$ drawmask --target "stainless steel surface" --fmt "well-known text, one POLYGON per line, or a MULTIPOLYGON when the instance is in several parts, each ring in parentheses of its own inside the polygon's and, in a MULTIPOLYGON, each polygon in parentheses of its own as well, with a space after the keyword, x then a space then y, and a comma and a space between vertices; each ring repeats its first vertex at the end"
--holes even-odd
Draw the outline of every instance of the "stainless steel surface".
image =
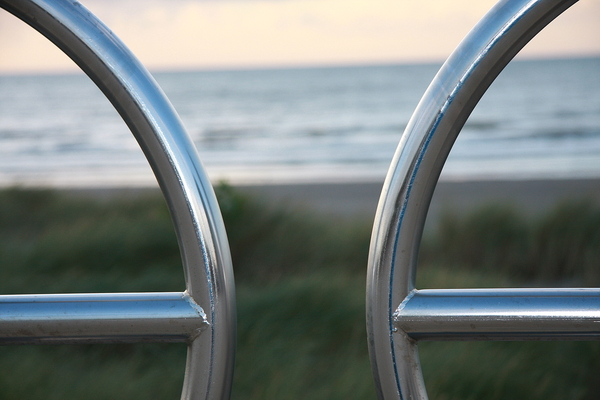
POLYGON ((0 344, 53 344, 84 343, 165 342, 188 342, 194 340, 209 326, 204 311, 185 293, 112 293, 104 294, 12 295, 0 296, 0 344))
POLYGON ((418 354, 417 341, 395 326, 403 323, 395 320, 394 315, 397 308, 414 289, 418 251, 429 204, 441 170, 457 135, 480 98, 501 71, 520 49, 547 24, 576 1, 574 0, 503 0, 494 6, 467 36, 444 64, 426 91, 401 138, 382 191, 372 234, 367 281, 367 326, 370 357, 379 397, 387 399, 426 399, 427 395, 423 381, 418 354))
POLYGON ((407 334, 410 338, 418 340, 518 340, 569 339, 583 340, 600 338, 600 289, 454 289, 452 290, 415 290, 403 301, 394 314, 394 326, 407 334))
POLYGON ((189 345, 187 366, 182 398, 191 399, 221 399, 229 397, 232 377, 235 346, 235 298, 231 262, 226 235, 214 193, 200 162, 193 144, 173 108, 148 72, 114 34, 78 2, 66 0, 0 0, 0 6, 24 21, 52 41, 79 65, 113 104, 133 133, 152 167, 169 207, 180 246, 188 295, 205 310, 209 327, 189 345))

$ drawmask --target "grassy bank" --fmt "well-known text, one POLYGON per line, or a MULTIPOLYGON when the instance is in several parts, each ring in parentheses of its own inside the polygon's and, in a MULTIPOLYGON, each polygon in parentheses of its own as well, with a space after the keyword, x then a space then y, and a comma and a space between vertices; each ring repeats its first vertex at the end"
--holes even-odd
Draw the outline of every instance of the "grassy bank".
POLYGON ((583 200, 558 204, 551 212, 533 219, 521 214, 517 210, 498 205, 489 205, 481 208, 461 219, 450 213, 443 214, 438 232, 429 235, 422 250, 422 263, 427 264, 439 264, 460 266, 488 273, 497 271, 512 278, 516 282, 527 282, 567 286, 600 286, 600 210, 590 202, 583 200))
MULTIPOLYGON (((238 295, 238 348, 233 399, 374 399, 364 323, 364 285, 370 226, 264 207, 223 185, 217 190, 231 244, 238 295)), ((53 191, 0 190, 0 293, 104 292, 109 291, 178 291, 184 288, 178 249, 164 201, 157 194, 98 202, 88 198, 62 195, 53 191)), ((419 283, 420 287, 458 287, 540 285, 599 285, 598 254, 600 247, 600 210, 583 203, 564 206, 534 221, 502 207, 485 208, 459 220, 448 213, 437 232, 430 232, 423 246, 419 283)), ((177 399, 181 388, 186 346, 146 344, 138 345, 38 346, 0 347, 0 399, 54 399, 75 398, 98 399, 177 399)), ((600 369, 600 347, 596 342, 542 343, 424 343, 420 346, 426 380, 432 399, 593 399, 600 388, 594 383, 600 369)))

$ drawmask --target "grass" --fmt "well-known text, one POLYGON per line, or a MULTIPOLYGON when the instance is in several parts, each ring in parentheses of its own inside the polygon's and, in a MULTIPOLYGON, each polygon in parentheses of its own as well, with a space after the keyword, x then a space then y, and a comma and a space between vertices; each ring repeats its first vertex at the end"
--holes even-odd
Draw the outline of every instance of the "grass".
POLYGON ((477 210, 463 218, 447 213, 443 217, 437 234, 430 236, 423 246, 422 259, 425 264, 440 264, 458 266, 493 274, 498 271, 518 282, 530 282, 566 286, 600 286, 600 209, 588 201, 562 203, 546 214, 536 218, 529 218, 513 209, 498 205, 490 205, 477 210))
MULTIPOLYGON (((238 349, 232 399, 375 399, 368 357, 364 321, 364 291, 370 226, 264 207, 227 186, 219 186, 217 192, 228 231, 235 268, 238 303, 238 349)), ((178 291, 184 288, 178 248, 164 202, 158 194, 101 201, 49 191, 9 189, 0 191, 0 293, 106 292, 113 291, 178 291)), ((566 204, 537 219, 527 219, 514 210, 491 206, 462 218, 447 214, 436 232, 430 232, 423 244, 419 287, 493 287, 526 285, 597 285, 600 229, 600 210, 587 203, 566 204)), ((595 378, 600 371, 600 347, 598 342, 426 343, 419 344, 425 377, 431 399, 592 399, 600 390, 595 378)), ((185 358, 185 345, 142 345, 0 346, 0 399, 53 399, 76 398, 99 399, 173 399, 180 395, 185 358)))

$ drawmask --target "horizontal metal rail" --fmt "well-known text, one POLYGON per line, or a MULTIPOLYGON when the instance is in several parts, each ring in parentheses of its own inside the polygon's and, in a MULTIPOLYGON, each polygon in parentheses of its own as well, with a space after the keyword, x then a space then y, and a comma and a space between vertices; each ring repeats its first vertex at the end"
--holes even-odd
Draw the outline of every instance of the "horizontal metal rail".
POLYGON ((19 295, 8 295, 0 296, 0 344, 50 344, 157 342, 188 342, 196 338, 208 325, 204 311, 185 293, 129 293, 83 294, 19 295))
POLYGON ((394 314, 394 326, 415 340, 583 340, 600 338, 600 289, 446 289, 444 290, 415 290, 403 301, 394 314))

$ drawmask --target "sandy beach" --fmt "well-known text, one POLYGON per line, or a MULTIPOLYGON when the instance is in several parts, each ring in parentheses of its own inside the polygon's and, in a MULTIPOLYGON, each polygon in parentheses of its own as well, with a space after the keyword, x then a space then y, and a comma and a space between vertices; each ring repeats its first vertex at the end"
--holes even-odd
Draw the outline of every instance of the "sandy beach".
MULTIPOLYGON (((541 180, 438 182, 427 219, 435 221, 442 211, 450 211, 458 213, 464 213, 490 203, 509 205, 530 215, 547 211, 560 202, 571 200, 588 200, 600 205, 600 179, 549 179, 541 180)), ((373 219, 383 183, 334 183, 322 184, 309 184, 241 186, 235 188, 268 203, 341 217, 373 219)))
MULTIPOLYGON (((461 214, 488 204, 502 204, 514 207, 528 215, 535 215, 549 210, 560 202, 571 200, 587 200, 600 205, 600 179, 545 179, 547 180, 483 181, 443 181, 438 183, 428 215, 428 223, 436 221, 442 211, 448 211, 461 214)), ((239 191, 267 204, 340 218, 373 220, 383 182, 351 183, 337 183, 285 184, 255 185, 239 185, 233 186, 239 191)), ((101 200, 113 198, 117 196, 134 196, 158 190, 155 188, 104 188, 100 189, 65 189, 68 194, 94 197, 101 200)))

